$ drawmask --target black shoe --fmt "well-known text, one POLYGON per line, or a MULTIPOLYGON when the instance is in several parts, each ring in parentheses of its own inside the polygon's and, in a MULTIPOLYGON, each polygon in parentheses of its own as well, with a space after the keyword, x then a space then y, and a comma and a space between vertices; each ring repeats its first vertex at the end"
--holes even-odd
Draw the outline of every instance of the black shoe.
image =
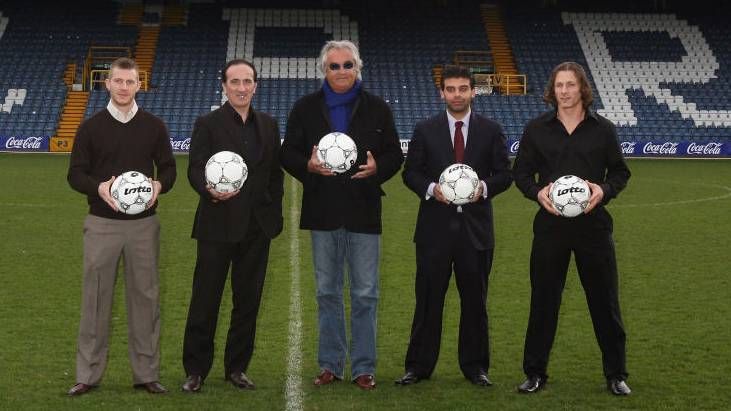
POLYGON ((254 383, 248 378, 244 372, 238 371, 240 372, 234 372, 228 375, 226 379, 231 381, 231 382, 235 387, 243 389, 254 389, 255 387, 254 383))
POLYGON ((546 383, 546 377, 535 375, 530 375, 523 383, 518 386, 518 392, 527 394, 531 393, 535 393, 543 389, 546 383))
POLYGON ((410 385, 418 383, 421 379, 415 372, 411 371, 407 371, 402 377, 396 380, 395 379, 395 384, 404 386, 406 385, 410 385))
POLYGON ((616 378, 612 378, 607 381, 607 388, 613 395, 622 396, 631 395, 631 390, 624 380, 621 380, 616 378))
POLYGON ((486 372, 481 370, 476 374, 470 377, 469 380, 470 380, 472 384, 479 386, 488 387, 493 385, 493 384, 489 379, 486 372))
POLYGON ((198 375, 189 375, 186 380, 182 387, 182 391, 187 392, 196 393, 200 391, 203 384, 203 380, 202 376, 198 375))

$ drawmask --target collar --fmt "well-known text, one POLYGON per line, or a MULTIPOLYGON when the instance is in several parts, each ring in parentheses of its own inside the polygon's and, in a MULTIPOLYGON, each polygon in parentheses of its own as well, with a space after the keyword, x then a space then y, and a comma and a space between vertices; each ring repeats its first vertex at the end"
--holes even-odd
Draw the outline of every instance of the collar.
MULTIPOLYGON (((598 122, 599 118, 599 117, 597 113, 589 108, 585 108, 585 118, 583 119, 588 119, 590 118, 598 122)), ((553 110, 548 112, 549 115, 545 117, 545 121, 548 122, 559 121, 557 114, 558 114, 556 109, 553 110)))
POLYGON ((469 127, 469 123, 471 116, 471 106, 468 111, 464 117, 460 120, 458 120, 452 116, 450 112, 447 109, 446 112, 450 131, 454 131, 456 121, 463 121, 463 133, 466 133, 469 127))
POLYGON ((233 107, 227 100, 223 105, 224 110, 228 112, 231 117, 235 120, 237 124, 247 124, 251 121, 254 121, 255 115, 254 116, 255 111, 254 110, 253 105, 250 105, 247 117, 245 122, 243 121, 241 116, 233 107))
POLYGON ((118 121, 122 123, 127 123, 132 120, 138 111, 138 107, 135 100, 133 100, 133 104, 128 113, 124 113, 118 109, 113 105, 111 98, 107 106, 107 109, 112 116, 114 118, 118 121))

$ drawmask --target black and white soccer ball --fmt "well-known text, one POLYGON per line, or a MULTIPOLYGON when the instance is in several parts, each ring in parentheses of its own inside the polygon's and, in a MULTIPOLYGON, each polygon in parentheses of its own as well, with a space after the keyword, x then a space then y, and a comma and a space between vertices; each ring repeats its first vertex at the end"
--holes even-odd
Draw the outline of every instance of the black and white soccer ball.
POLYGON ((220 151, 211 156, 207 162, 205 168, 205 174, 206 182, 216 191, 220 193, 229 193, 241 189, 248 176, 248 168, 242 157, 237 153, 229 151, 220 151))
POLYGON ((110 192, 113 201, 120 212, 131 215, 135 215, 140 213, 147 209, 153 196, 153 188, 149 178, 142 173, 137 171, 127 171, 116 178, 112 184, 110 192))
POLYGON ((549 195, 550 200, 557 211, 564 217, 575 217, 583 213, 588 205, 591 193, 588 185, 585 180, 573 175, 566 175, 556 179, 551 188, 549 195))
POLYGON ((462 205, 471 202, 477 194, 479 183, 479 178, 476 172, 468 165, 459 163, 455 163, 444 169, 439 178, 439 185, 442 193, 447 200, 456 205, 462 205))
POLYGON ((352 138, 343 133, 337 132, 332 132, 322 137, 318 143, 317 152, 317 159, 322 162, 324 166, 336 173, 345 173, 356 163, 358 153, 356 145, 352 138))

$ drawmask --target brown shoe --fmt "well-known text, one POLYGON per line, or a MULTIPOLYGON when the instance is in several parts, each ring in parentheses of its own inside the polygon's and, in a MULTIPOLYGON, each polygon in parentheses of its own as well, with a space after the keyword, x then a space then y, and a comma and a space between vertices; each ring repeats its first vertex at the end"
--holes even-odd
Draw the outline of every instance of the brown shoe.
POLYGON ((318 375, 314 381, 314 385, 319 386, 327 385, 339 380, 341 380, 336 375, 329 370, 325 369, 318 375))
POLYGON ((236 387, 242 389, 254 389, 255 385, 244 372, 234 372, 229 374, 226 379, 230 381, 236 387))
POLYGON ((368 390, 373 390, 376 386, 375 377, 369 374, 365 374, 357 377, 353 382, 358 385, 361 389, 368 390))
POLYGON ((144 383, 134 385, 134 389, 145 389, 148 393, 155 394, 160 394, 165 393, 168 391, 162 384, 157 381, 152 382, 144 383))
POLYGON ((96 387, 94 386, 82 383, 78 383, 71 387, 67 393, 68 396, 79 396, 84 394, 96 387))

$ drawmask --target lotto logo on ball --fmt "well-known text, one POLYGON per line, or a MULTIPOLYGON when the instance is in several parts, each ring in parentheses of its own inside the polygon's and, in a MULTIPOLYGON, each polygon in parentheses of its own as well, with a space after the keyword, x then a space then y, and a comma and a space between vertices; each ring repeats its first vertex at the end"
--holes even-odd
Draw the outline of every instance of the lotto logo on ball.
POLYGON ((442 193, 447 200, 456 205, 462 205, 468 203, 473 200, 478 190, 479 178, 477 174, 470 166, 460 163, 456 163, 446 168, 441 174, 439 178, 439 185, 442 193))
POLYGON ((338 132, 332 132, 322 137, 318 143, 317 152, 317 158, 327 168, 336 173, 343 173, 349 170, 355 163, 357 159, 357 148, 355 143, 348 135, 338 132))
POLYGON ((575 217, 583 213, 588 205, 588 201, 590 197, 590 190, 588 184, 582 179, 573 175, 566 175, 559 178, 554 182, 550 192, 549 197, 555 208, 563 217, 575 217))
POLYGON ((147 176, 140 172, 136 171, 128 171, 117 177, 112 184, 110 191, 113 200, 120 212, 131 215, 139 214, 148 208, 153 195, 153 190, 152 185, 147 176))
POLYGON ((216 191, 220 193, 228 193, 236 191, 242 187, 248 176, 248 168, 242 157, 238 154, 230 151, 221 151, 212 155, 207 162, 205 168, 205 177, 208 185, 216 191))

